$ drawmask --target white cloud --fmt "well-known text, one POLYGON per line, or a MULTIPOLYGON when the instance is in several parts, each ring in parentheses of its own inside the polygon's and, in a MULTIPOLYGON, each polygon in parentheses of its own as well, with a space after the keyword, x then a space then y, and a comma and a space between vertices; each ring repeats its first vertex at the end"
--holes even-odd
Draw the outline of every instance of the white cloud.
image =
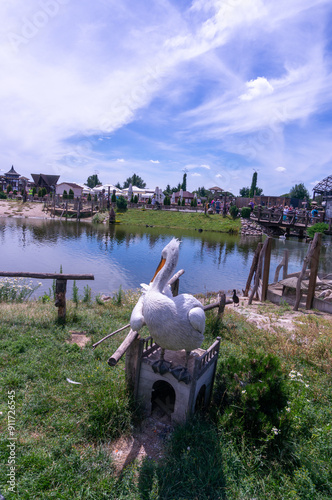
POLYGON ((247 101, 259 98, 273 93, 273 87, 266 78, 262 77, 258 77, 257 79, 246 82, 246 87, 248 88, 247 92, 238 97, 242 100, 247 101))
POLYGON ((122 159, 117 159, 116 161, 120 163, 126 162, 125 161, 125 160, 121 158, 122 159))
POLYGON ((151 163, 157 164, 161 163, 157 160, 150 160, 151 163))
POLYGON ((195 171, 192 175, 191 173, 192 177, 201 177, 201 174, 196 172, 195 171))
POLYGON ((281 166, 278 167, 274 169, 278 172, 282 172, 286 171, 286 168, 281 166))
POLYGON ((209 170, 212 168, 208 165, 204 164, 203 164, 199 166, 201 166, 201 167, 206 169, 209 170))

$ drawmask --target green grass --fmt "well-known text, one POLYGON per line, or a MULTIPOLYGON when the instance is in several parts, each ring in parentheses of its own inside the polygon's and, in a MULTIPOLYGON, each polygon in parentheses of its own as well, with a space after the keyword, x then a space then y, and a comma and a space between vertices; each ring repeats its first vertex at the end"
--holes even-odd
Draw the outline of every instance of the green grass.
POLYGON ((331 382, 332 332, 331 322, 313 314, 305 315, 291 333, 279 330, 275 333, 257 329, 231 308, 227 308, 222 322, 217 320, 213 311, 208 313, 204 347, 208 347, 218 334, 222 338, 216 383, 222 374, 222 367, 232 357, 239 359, 254 351, 274 356, 279 360, 288 397, 283 413, 289 421, 285 436, 277 435, 271 430, 258 442, 245 433, 239 437, 232 428, 223 426, 216 393, 208 412, 175 429, 168 443, 165 458, 158 463, 147 458, 140 465, 136 460, 120 474, 116 474, 109 444, 120 436, 129 435, 140 419, 140 415, 125 386, 124 359, 114 368, 108 367, 107 360, 128 333, 122 332, 104 342, 93 351, 91 345, 110 332, 127 323, 138 296, 120 291, 117 297, 107 303, 68 303, 66 324, 60 327, 56 320, 57 311, 52 303, 32 302, 20 304, 0 304, 0 472, 0 491, 7 499, 96 499, 161 500, 274 499, 330 499, 332 495, 332 390, 331 382), (9 441, 7 391, 15 391, 16 481, 18 493, 5 492, 9 441), (85 332, 92 341, 83 348, 67 343, 71 330, 85 332), (66 378, 82 383, 77 386, 67 382, 66 378))
POLYGON ((143 226, 150 225, 148 226, 175 228, 193 230, 215 231, 229 233, 238 233, 241 227, 241 223, 240 219, 234 220, 229 216, 225 217, 215 214, 207 214, 196 212, 189 213, 179 211, 155 210, 149 209, 145 210, 139 209, 130 209, 123 213, 117 213, 116 218, 123 224, 130 225, 143 226))

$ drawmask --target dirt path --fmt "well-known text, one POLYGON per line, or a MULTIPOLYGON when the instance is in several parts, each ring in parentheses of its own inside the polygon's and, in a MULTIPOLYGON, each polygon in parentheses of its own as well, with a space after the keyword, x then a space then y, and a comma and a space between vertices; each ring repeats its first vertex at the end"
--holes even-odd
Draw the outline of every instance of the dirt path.
POLYGON ((50 218, 50 215, 44 211, 44 204, 39 202, 28 202, 24 203, 20 201, 12 200, 11 201, 5 200, 0 200, 0 217, 11 217, 34 218, 44 218, 42 219, 50 218))

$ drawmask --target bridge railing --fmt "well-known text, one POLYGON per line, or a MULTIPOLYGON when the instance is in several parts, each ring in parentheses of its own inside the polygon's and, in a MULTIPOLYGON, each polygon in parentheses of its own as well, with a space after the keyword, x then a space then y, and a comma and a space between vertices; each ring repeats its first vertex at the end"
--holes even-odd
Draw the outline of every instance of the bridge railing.
POLYGON ((282 209, 273 209, 262 207, 258 207, 252 212, 251 218, 259 222, 270 222, 274 224, 305 225, 303 226, 307 227, 311 220, 310 212, 301 212, 291 211, 286 214, 285 215, 282 209))

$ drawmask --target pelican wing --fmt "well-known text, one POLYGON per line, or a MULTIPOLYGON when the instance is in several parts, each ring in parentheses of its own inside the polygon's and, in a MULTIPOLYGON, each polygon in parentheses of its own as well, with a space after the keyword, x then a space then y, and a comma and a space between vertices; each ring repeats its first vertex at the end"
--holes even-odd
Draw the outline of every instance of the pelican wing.
POLYGON ((133 331, 137 331, 137 332, 144 326, 145 322, 143 313, 143 309, 145 294, 143 294, 139 299, 132 312, 130 320, 130 325, 133 331))
POLYGON ((204 310, 200 307, 193 307, 188 313, 188 318, 191 325, 195 330, 201 333, 204 333, 205 327, 205 315, 204 310))

